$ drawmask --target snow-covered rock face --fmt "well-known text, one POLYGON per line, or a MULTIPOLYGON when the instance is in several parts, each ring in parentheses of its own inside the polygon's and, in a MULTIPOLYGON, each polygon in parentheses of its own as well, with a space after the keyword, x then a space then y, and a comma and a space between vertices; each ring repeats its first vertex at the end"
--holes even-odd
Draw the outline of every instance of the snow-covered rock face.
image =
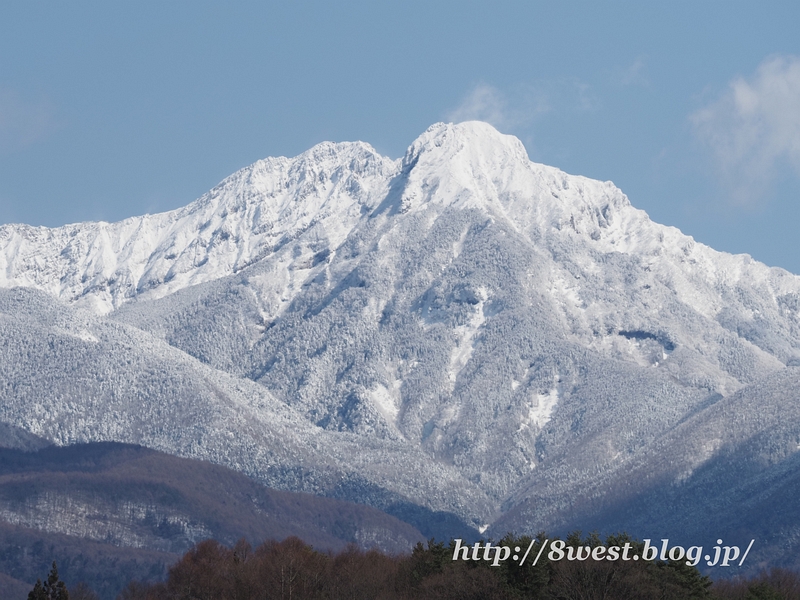
POLYGON ((0 287, 27 286, 42 289, 66 301, 86 305, 102 315, 133 299, 159 298, 186 287, 235 273, 268 255, 303 232, 311 232, 321 247, 338 246, 364 211, 385 192, 385 184, 397 170, 396 162, 380 156, 370 147, 363 143, 321 144, 294 159, 264 159, 236 173, 187 207, 160 214, 130 218, 118 223, 83 223, 52 229, 19 225, 0 226, 0 287))
POLYGON ((530 162, 520 141, 481 123, 434 124, 395 162, 362 143, 322 144, 293 159, 265 159, 237 173, 184 209, 113 223, 88 223, 50 229, 13 225, 0 226, 0 287, 31 286, 60 299, 58 311, 28 295, 28 315, 18 316, 20 303, 0 296, 0 325, 9 339, 0 381, 7 393, 0 421, 57 441, 109 439, 147 443, 166 451, 218 460, 276 485, 329 493, 385 507, 389 497, 455 513, 475 525, 491 522, 503 511, 537 497, 536 519, 546 519, 564 497, 584 485, 591 490, 649 450, 680 422, 706 414, 718 400, 800 362, 800 277, 741 256, 718 253, 671 228, 654 223, 611 183, 591 180, 530 162), (31 323, 58 343, 35 347, 59 357, 78 356, 85 382, 24 350, 31 323), (127 353, 140 354, 142 392, 131 388, 127 353), (162 375, 154 365, 177 364, 180 372, 162 375), (196 379, 192 394, 173 391, 196 379), (42 385, 43 372, 59 384, 42 385))
MULTIPOLYGON (((585 250, 601 255, 618 253, 638 258, 649 280, 666 281, 679 299, 704 315, 714 319, 728 304, 718 291, 744 280, 791 305, 797 291, 796 278, 778 269, 769 269, 745 255, 734 256, 713 251, 673 228, 653 224, 643 211, 634 209, 621 191, 611 184, 565 174, 558 169, 531 163, 519 139, 503 135, 484 123, 435 124, 412 144, 401 163, 381 156, 365 143, 323 143, 294 159, 264 159, 232 175, 188 207, 160 214, 130 218, 118 223, 82 223, 53 229, 15 225, 0 226, 0 287, 33 286, 68 302, 87 305, 102 315, 130 301, 163 297, 187 287, 231 275, 268 256, 304 233, 309 241, 302 256, 291 256, 293 266, 313 265, 335 251, 364 215, 378 207, 401 170, 406 174, 399 207, 401 213, 445 209, 478 209, 493 218, 505 220, 535 245, 554 238, 561 243, 584 245, 578 267, 590 275, 603 268, 585 250)), ((585 312, 586 302, 574 275, 558 272, 552 276, 552 292, 575 317, 585 312)))
MULTIPOLYGON (((735 319, 768 321, 775 316, 787 316, 791 337, 797 336, 798 277, 781 269, 769 268, 745 255, 724 254, 698 243, 675 228, 652 223, 645 212, 632 207, 627 197, 613 184, 565 174, 558 169, 530 162, 519 139, 502 135, 485 123, 467 123, 459 125, 434 125, 412 144, 404 160, 404 167, 410 170, 401 203, 404 211, 430 210, 435 205, 480 209, 493 219, 506 221, 537 249, 546 250, 554 260, 549 281, 551 297, 561 305, 564 314, 581 333, 607 331, 615 334, 638 325, 611 316, 627 306, 652 315, 652 322, 664 318, 660 314, 665 302, 677 301, 708 319, 726 320, 734 313, 735 319), (632 268, 614 288, 608 290, 609 263, 628 262, 632 268), (753 290, 742 307, 741 288, 753 290)), ((784 347, 781 357, 782 362, 798 357, 796 350, 784 347)))

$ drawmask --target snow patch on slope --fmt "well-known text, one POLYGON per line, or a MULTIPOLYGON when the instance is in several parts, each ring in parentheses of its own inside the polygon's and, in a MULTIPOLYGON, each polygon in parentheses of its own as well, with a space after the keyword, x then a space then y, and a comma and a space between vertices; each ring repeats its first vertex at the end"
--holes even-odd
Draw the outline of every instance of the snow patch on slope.
POLYGON ((475 337, 481 326, 485 323, 486 319, 483 308, 488 295, 486 288, 482 287, 477 290, 478 301, 468 321, 465 325, 458 326, 454 329, 455 345, 451 352, 450 357, 448 373, 450 382, 454 385, 459 374, 470 360, 475 346, 475 337))
POLYGON ((540 429, 549 422, 556 407, 559 401, 559 392, 557 386, 542 394, 534 394, 529 402, 527 413, 519 426, 518 431, 522 431, 529 428, 533 425, 538 429, 540 429))
POLYGON ((397 379, 392 382, 390 387, 378 383, 369 390, 368 394, 373 405, 385 420, 389 424, 396 428, 399 411, 401 403, 400 392, 402 381, 397 379))

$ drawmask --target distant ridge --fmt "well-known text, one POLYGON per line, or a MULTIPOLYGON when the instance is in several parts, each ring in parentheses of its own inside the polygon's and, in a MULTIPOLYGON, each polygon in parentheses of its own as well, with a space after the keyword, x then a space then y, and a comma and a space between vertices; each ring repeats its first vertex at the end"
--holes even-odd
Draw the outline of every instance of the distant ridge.
POLYGON ((267 539, 281 540, 296 535, 319 550, 340 550, 350 544, 392 552, 407 551, 424 536, 409 525, 369 507, 326 498, 267 489, 237 472, 209 463, 178 458, 137 446, 105 442, 63 447, 49 447, 33 453, 0 449, 0 545, 7 549, 0 560, 0 572, 23 581, 34 582, 57 558, 61 577, 71 585, 83 580, 105 596, 114 597, 131 578, 145 579, 164 576, 166 567, 198 542, 211 537, 231 546, 244 537, 256 546, 267 539), (45 549, 54 544, 62 548, 57 555, 45 549), (125 568, 115 567, 111 561, 121 561, 125 568), (36 549, 43 540, 45 547, 36 549))

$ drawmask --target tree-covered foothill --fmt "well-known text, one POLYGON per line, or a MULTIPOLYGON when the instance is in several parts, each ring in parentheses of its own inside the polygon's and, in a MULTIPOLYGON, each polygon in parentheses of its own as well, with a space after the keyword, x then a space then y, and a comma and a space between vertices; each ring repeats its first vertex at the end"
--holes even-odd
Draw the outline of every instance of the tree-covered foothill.
MULTIPOLYGON (((550 600, 690 600, 694 599, 755 600, 800 600, 800 574, 777 568, 748 579, 713 581, 685 561, 605 560, 551 560, 545 551, 534 561, 543 540, 556 541, 541 532, 535 538, 510 534, 496 542, 483 541, 467 546, 455 539, 448 544, 431 539, 427 544, 418 543, 410 554, 393 555, 351 546, 338 553, 318 551, 295 536, 281 542, 268 541, 255 548, 242 539, 231 548, 211 539, 197 544, 170 568, 167 581, 155 583, 131 581, 115 600, 309 600, 370 599, 515 600, 519 599, 550 600), (530 546, 533 550, 523 565, 519 559, 530 546), (504 546, 510 552, 499 551, 504 546)), ((101 600, 84 582, 70 587, 69 594, 54 564, 45 582, 38 581, 28 600, 101 600)), ((602 539, 594 533, 584 538, 576 531, 563 540, 566 549, 573 549, 572 556, 591 554, 587 549, 629 546, 630 554, 642 556, 645 545, 623 533, 602 539)))
MULTIPOLYGON (((171 568, 166 582, 154 584, 131 583, 120 595, 126 600, 209 600, 213 599, 250 600, 270 598, 337 599, 403 599, 422 598, 499 600, 523 598, 545 599, 592 598, 638 599, 647 600, 654 598, 682 600, 711 597, 711 581, 693 567, 678 562, 614 561, 550 561, 545 552, 534 567, 532 557, 522 566, 514 560, 493 561, 484 559, 481 551, 478 560, 453 560, 458 541, 418 543, 410 555, 391 556, 373 550, 365 551, 351 547, 337 554, 318 552, 295 537, 280 542, 268 541, 255 549, 242 540, 231 549, 211 540, 198 544, 171 568)), ((532 542, 530 537, 509 535, 493 545, 525 549, 532 542)), ((567 537, 567 545, 594 547, 603 544, 599 537, 592 535, 583 540, 578 533, 567 537)), ((643 545, 623 535, 607 538, 605 545, 621 545, 628 541, 639 551, 643 545)), ((537 546, 546 538, 540 533, 537 546)))

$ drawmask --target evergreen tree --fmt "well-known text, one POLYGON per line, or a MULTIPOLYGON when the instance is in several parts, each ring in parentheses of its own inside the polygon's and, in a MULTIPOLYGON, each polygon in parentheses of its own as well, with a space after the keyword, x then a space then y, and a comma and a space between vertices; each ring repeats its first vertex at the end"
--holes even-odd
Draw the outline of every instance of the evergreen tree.
POLYGON ((50 572, 44 584, 38 579, 33 589, 28 595, 28 600, 69 600, 69 594, 64 582, 59 579, 56 562, 54 561, 50 572))

